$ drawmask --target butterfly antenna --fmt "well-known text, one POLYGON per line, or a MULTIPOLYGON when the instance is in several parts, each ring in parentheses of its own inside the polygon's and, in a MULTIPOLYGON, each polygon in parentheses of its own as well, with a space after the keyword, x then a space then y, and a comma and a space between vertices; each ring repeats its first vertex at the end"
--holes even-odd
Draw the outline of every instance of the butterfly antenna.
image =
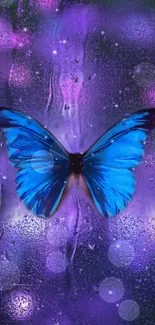
POLYGON ((78 296, 76 282, 74 271, 74 260, 77 248, 78 240, 79 235, 81 226, 81 212, 80 208, 79 199, 80 198, 76 197, 77 211, 77 215, 76 222, 74 230, 74 240, 73 251, 70 260, 69 267, 69 271, 71 276, 72 292, 72 296, 74 299, 75 301, 77 298, 77 294, 78 296))

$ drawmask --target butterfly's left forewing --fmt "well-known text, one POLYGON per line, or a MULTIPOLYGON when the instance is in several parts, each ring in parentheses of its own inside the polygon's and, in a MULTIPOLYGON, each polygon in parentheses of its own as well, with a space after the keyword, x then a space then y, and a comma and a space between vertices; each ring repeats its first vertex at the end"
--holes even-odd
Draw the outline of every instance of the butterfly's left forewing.
POLYGON ((15 110, 11 110, 3 108, 0 109, 0 125, 6 137, 8 154, 11 162, 18 170, 16 179, 17 191, 19 197, 24 203, 28 209, 32 211, 36 215, 45 218, 53 214, 56 210, 62 198, 68 180, 70 175, 69 162, 68 154, 61 144, 57 141, 55 137, 36 121, 22 113, 15 110))
POLYGON ((114 126, 93 145, 91 147, 83 156, 83 168, 82 173, 89 190, 92 199, 99 212, 106 217, 111 217, 117 215, 121 210, 125 208, 132 198, 135 192, 136 183, 133 169, 140 164, 144 154, 144 145, 148 135, 148 130, 154 127, 155 119, 155 110, 147 110, 135 113, 114 126))

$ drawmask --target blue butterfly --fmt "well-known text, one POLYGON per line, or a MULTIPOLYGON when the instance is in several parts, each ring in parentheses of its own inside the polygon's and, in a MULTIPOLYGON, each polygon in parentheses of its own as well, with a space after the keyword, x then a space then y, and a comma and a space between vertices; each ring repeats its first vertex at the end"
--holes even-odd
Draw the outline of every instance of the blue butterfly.
POLYGON ((136 183, 133 169, 140 164, 144 154, 144 145, 148 135, 148 131, 155 126, 155 110, 146 110, 135 113, 121 121, 109 130, 102 136, 84 153, 69 153, 65 149, 51 133, 35 120, 18 111, 5 108, 0 108, 0 126, 5 134, 9 158, 13 166, 17 168, 16 184, 17 193, 20 198, 28 209, 32 211, 35 215, 46 218, 55 213, 69 189, 70 180, 74 178, 82 179, 83 187, 100 213, 106 217, 111 217, 117 215, 121 210, 125 208, 132 198, 135 192, 136 183))

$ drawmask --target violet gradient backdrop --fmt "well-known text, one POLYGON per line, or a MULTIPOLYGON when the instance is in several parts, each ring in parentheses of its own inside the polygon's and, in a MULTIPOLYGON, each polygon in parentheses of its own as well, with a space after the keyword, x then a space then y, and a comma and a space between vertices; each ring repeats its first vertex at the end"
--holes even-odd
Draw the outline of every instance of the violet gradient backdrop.
MULTIPOLYGON (((45 221, 31 215, 18 200, 15 190, 15 171, 8 162, 3 136, 1 133, 0 152, 0 182, 1 188, 0 229, 0 325, 129 325, 155 325, 155 133, 153 130, 147 143, 144 161, 136 171, 137 183, 137 191, 132 201, 124 212, 112 220, 104 219, 95 212, 80 192, 78 208, 75 199, 76 194, 74 190, 55 216, 45 221), (77 213, 81 216, 78 228, 77 242, 75 242, 75 229, 77 213), (69 269, 69 262, 74 250, 74 270, 69 269), (75 300, 75 289, 77 293, 75 300)), ((0 105, 18 109, 34 117, 55 134, 68 150, 73 152, 78 150, 83 151, 100 135, 108 128, 128 114, 146 107, 155 107, 155 2, 139 0, 132 1, 50 0, 0 0, 0 105)))

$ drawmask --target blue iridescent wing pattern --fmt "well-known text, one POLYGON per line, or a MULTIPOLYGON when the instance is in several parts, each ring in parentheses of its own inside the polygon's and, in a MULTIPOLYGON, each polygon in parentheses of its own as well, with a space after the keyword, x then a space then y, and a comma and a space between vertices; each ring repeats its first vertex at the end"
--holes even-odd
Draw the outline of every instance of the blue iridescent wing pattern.
POLYGON ((13 166, 17 168, 16 187, 18 195, 28 209, 32 211, 36 215, 45 218, 52 215, 56 210, 62 198, 66 185, 68 179, 70 175, 69 162, 68 154, 61 144, 57 141, 55 137, 40 124, 35 120, 18 111, 5 108, 0 108, 0 126, 5 134, 9 159, 13 166))
POLYGON ((132 198, 135 192, 136 182, 133 169, 139 165, 144 155, 144 145, 148 135, 148 131, 155 126, 155 110, 151 109, 137 112, 126 118, 109 130, 109 131, 99 138, 83 156, 83 167, 82 172, 90 193, 92 199, 99 212, 106 217, 111 217, 116 216, 119 212, 125 208, 132 198))

